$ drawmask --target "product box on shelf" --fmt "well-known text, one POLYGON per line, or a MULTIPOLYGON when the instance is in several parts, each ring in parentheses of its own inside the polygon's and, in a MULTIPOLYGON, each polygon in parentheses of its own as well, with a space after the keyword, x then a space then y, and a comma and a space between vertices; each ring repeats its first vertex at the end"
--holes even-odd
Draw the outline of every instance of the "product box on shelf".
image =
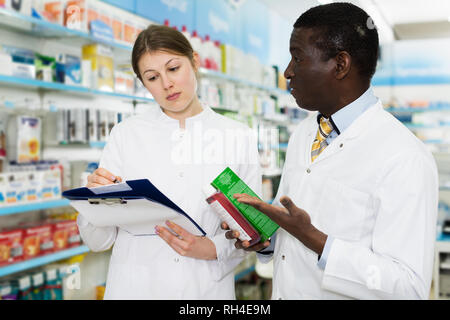
POLYGON ((40 271, 39 271, 32 274, 31 273, 32 293, 32 300, 43 300, 43 296, 45 283, 44 272, 40 271))
POLYGON ((66 54, 59 54, 56 65, 56 73, 58 81, 59 82, 69 85, 81 85, 81 59, 77 56, 66 54))
POLYGON ((46 56, 41 54, 35 53, 35 68, 36 74, 35 78, 39 80, 50 82, 55 82, 58 80, 56 74, 56 60, 54 57, 46 56))
POLYGON ((69 124, 69 142, 82 143, 87 143, 87 110, 79 108, 75 108, 67 110, 68 114, 69 124))
MULTIPOLYGON (((0 300, 17 300, 18 298, 18 290, 17 286, 13 286, 12 284, 8 282, 3 282, 5 283, 0 283, 0 300)), ((1 0, 0 2, 1 4, 1 0)))
POLYGON ((137 33, 136 28, 133 22, 129 20, 125 20, 123 24, 123 40, 128 43, 133 44, 137 37, 137 33))
POLYGON ((106 110, 98 110, 98 141, 106 142, 108 137, 109 132, 108 131, 108 120, 109 122, 108 115, 108 111, 106 110))
POLYGON ((62 278, 58 272, 58 269, 54 266, 49 265, 45 269, 45 286, 43 292, 43 300, 63 300, 62 283, 62 278))
POLYGON ((112 92, 114 89, 114 64, 112 56, 112 49, 106 46, 98 44, 89 44, 82 47, 82 59, 91 61, 92 80, 93 87, 100 90, 112 92))
POLYGON ((115 40, 122 41, 123 39, 123 24, 122 19, 118 16, 113 16, 112 20, 112 24, 111 24, 113 32, 114 38, 115 40))
POLYGON ((115 74, 115 92, 120 93, 131 95, 135 94, 134 93, 134 79, 133 75, 129 74, 129 73, 117 70, 116 70, 114 76, 115 74))
POLYGON ((76 220, 67 220, 63 221, 56 221, 52 222, 53 228, 53 234, 54 250, 56 251, 65 249, 77 246, 81 244, 81 238, 79 233, 77 224, 76 220))
POLYGON ((2 3, 4 3, 4 7, 11 10, 16 11, 22 14, 29 16, 31 15, 31 1, 29 0, 6 0, 2 3))
POLYGON ((97 142, 99 138, 98 133, 98 110, 91 109, 87 109, 87 115, 88 135, 88 141, 91 142, 97 142))
POLYGON ((87 23, 86 4, 86 0, 68 0, 65 2, 64 13, 64 26, 70 29, 74 29, 83 31, 87 31, 87 23))
POLYGON ((30 274, 26 274, 17 279, 12 280, 13 285, 17 287, 19 291, 18 295, 18 299, 21 300, 32 300, 33 296, 32 293, 32 287, 31 276, 30 274))
POLYGON ((26 174, 27 178, 26 197, 26 201, 29 203, 36 202, 41 200, 41 196, 39 192, 41 188, 42 180, 41 178, 42 174, 41 172, 27 172, 26 174))
POLYGON ((18 116, 14 119, 11 119, 8 124, 8 138, 7 136, 8 156, 10 161, 25 162, 40 161, 41 131, 41 122, 40 118, 28 116, 18 116))
POLYGON ((99 20, 95 20, 91 21, 90 26, 90 32, 92 35, 94 37, 102 40, 109 41, 114 39, 114 36, 113 31, 111 26, 107 24, 102 20, 98 19, 99 20))
POLYGON ((88 29, 90 32, 91 28, 91 22, 99 19, 99 10, 96 5, 93 1, 89 1, 87 4, 87 9, 86 7, 87 15, 87 21, 88 29))
POLYGON ((104 12, 102 9, 99 14, 99 20, 103 22, 106 26, 110 27, 112 31, 112 20, 111 16, 109 12, 104 12))
POLYGON ((14 230, 0 231, 0 266, 15 263, 23 260, 23 230, 14 230))
POLYGON ((34 0, 32 9, 33 11, 33 16, 47 21, 55 24, 62 25, 63 23, 63 4, 62 0, 34 0))
POLYGON ((58 169, 54 169, 52 170, 48 170, 41 172, 42 178, 42 185, 41 194, 42 200, 53 200, 61 198, 61 171, 58 169))
POLYGON ((23 241, 24 259, 29 259, 34 258, 40 255, 52 252, 54 247, 52 231, 53 231, 53 226, 50 224, 39 224, 23 228, 23 241))
POLYGON ((35 55, 33 51, 27 49, 10 46, 2 45, 3 52, 10 56, 12 61, 10 67, 11 75, 17 77, 33 79, 35 78, 35 55))
POLYGON ((6 205, 18 205, 25 204, 27 200, 26 201, 27 183, 27 177, 25 173, 21 172, 15 172, 11 173, 7 173, 6 176, 7 183, 6 190, 5 195, 6 193, 6 205))

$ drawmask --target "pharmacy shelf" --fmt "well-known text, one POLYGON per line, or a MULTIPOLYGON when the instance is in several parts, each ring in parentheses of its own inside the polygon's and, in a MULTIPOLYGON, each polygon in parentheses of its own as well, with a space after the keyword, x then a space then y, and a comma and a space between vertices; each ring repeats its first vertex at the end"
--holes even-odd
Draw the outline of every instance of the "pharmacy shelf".
POLYGON ((41 266, 61 260, 69 258, 77 255, 86 253, 90 251, 88 247, 84 245, 80 246, 58 252, 45 255, 32 259, 5 266, 0 268, 0 277, 2 277, 41 266))
POLYGON ((152 99, 117 93, 91 89, 80 86, 75 86, 58 83, 42 81, 40 80, 23 78, 5 75, 0 75, 0 84, 8 86, 28 88, 39 89, 51 91, 57 91, 70 92, 76 94, 86 95, 93 96, 106 96, 125 100, 129 101, 150 102, 154 102, 154 100, 152 99))
POLYGON ((205 69, 206 68, 200 68, 198 73, 202 76, 208 76, 206 77, 216 78, 224 80, 229 81, 242 85, 262 90, 267 91, 273 94, 280 95, 284 94, 286 95, 290 94, 289 91, 273 87, 265 86, 255 83, 248 81, 232 76, 217 71, 205 69))
POLYGON ((0 207, 0 216, 4 216, 9 215, 32 211, 49 209, 54 208, 68 206, 70 202, 66 199, 58 199, 60 200, 46 201, 33 203, 21 205, 17 205, 5 207, 0 207))
POLYGON ((412 129, 427 129, 446 128, 450 128, 450 124, 448 123, 431 124, 427 124, 413 123, 403 122, 403 123, 407 128, 412 129))
POLYGON ((414 113, 433 112, 446 111, 450 111, 450 107, 446 106, 431 106, 429 107, 404 107, 386 108, 385 110, 391 113, 407 113, 405 114, 414 113))
POLYGON ((86 143, 70 142, 62 142, 56 145, 47 145, 44 147, 49 148, 60 148, 64 149, 79 148, 89 148, 102 149, 106 146, 106 142, 104 141, 91 141, 86 143))
MULTIPOLYGON (((69 41, 73 42, 74 39, 80 39, 87 43, 100 43, 119 50, 128 55, 132 52, 132 45, 116 41, 112 39, 105 39, 96 37, 86 32, 69 28, 53 23, 34 17, 25 15, 11 10, 0 8, 0 25, 14 31, 42 38, 58 38, 64 41, 69 41)), ((212 77, 234 82, 243 85, 266 91, 276 95, 289 94, 288 90, 283 90, 278 88, 265 86, 251 82, 216 71, 200 68, 199 73, 204 76, 212 77)))
POLYGON ((88 33, 78 30, 72 29, 34 17, 25 15, 12 10, 8 10, 0 7, 0 25, 14 31, 43 38, 58 38, 66 40, 80 39, 87 43, 96 42, 128 53, 132 51, 132 47, 130 44, 118 42, 111 39, 104 39, 95 37, 88 33))

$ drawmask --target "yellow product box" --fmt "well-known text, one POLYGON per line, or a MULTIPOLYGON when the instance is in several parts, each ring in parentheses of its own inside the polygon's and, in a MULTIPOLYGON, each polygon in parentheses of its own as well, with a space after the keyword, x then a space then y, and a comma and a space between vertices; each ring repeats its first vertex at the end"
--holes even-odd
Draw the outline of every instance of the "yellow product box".
POLYGON ((112 49, 106 46, 98 44, 91 44, 83 46, 82 51, 82 59, 91 61, 92 82, 94 89, 111 92, 115 91, 114 90, 114 65, 112 49))

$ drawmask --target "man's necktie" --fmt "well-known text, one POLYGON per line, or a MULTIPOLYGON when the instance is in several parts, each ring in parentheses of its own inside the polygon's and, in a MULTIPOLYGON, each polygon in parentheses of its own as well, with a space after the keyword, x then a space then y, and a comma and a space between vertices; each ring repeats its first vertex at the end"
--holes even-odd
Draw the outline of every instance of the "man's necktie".
POLYGON ((312 163, 326 147, 328 144, 326 140, 326 139, 330 134, 333 130, 332 126, 326 118, 322 116, 320 119, 319 128, 315 139, 312 145, 311 153, 311 157, 312 163))

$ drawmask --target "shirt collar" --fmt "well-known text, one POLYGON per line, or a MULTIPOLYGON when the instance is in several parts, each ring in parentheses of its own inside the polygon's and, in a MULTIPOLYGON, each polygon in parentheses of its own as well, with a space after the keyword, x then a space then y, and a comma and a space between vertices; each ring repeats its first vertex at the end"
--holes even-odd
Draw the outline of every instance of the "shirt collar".
MULTIPOLYGON (((348 128, 353 122, 355 120, 371 106, 378 102, 378 98, 374 95, 372 87, 369 87, 361 96, 346 106, 342 108, 335 113, 330 117, 330 121, 337 133, 340 134, 348 128)), ((318 122, 322 116, 320 112, 317 118, 318 122)))

